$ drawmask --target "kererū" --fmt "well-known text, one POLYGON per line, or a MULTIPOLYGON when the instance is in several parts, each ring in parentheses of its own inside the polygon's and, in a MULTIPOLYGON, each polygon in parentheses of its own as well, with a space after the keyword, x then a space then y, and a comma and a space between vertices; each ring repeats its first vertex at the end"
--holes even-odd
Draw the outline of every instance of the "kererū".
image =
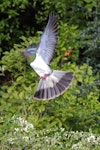
POLYGON ((40 100, 49 100, 59 96, 65 92, 68 88, 71 83, 74 76, 74 73, 65 71, 53 70, 49 66, 53 58, 55 50, 57 44, 58 36, 58 24, 56 16, 55 17, 54 13, 52 13, 49 15, 49 19, 46 27, 40 41, 39 45, 36 47, 32 46, 28 47, 28 50, 23 50, 22 52, 26 57, 30 64, 30 65, 34 70, 40 77, 40 80, 34 95, 34 98, 40 100))

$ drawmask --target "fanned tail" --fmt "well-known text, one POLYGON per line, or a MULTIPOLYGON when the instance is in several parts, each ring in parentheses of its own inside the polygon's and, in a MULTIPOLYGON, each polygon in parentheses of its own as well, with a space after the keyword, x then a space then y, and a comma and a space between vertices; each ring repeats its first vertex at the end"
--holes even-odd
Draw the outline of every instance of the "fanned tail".
POLYGON ((47 100, 54 99, 54 98, 59 96, 65 92, 68 88, 71 83, 74 76, 74 73, 73 72, 69 72, 63 71, 54 70, 51 75, 50 75, 44 79, 40 79, 37 89, 34 95, 34 98, 40 100, 47 100))

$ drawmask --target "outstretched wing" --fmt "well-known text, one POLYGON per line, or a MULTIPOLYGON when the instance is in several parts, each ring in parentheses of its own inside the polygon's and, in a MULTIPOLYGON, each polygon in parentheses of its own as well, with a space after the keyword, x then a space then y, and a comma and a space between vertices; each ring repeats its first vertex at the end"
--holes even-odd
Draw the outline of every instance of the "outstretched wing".
POLYGON ((55 17, 54 13, 52 13, 49 15, 49 19, 47 25, 43 34, 41 38, 39 46, 37 50, 37 52, 42 58, 46 63, 46 64, 50 64, 51 61, 54 55, 55 50, 58 38, 58 25, 56 15, 55 17))

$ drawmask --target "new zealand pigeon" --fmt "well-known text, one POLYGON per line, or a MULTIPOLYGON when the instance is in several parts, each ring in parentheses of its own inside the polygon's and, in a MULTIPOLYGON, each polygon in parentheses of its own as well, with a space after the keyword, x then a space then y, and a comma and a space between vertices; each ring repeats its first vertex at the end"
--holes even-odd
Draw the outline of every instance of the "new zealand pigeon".
POLYGON ((46 27, 42 36, 39 44, 37 48, 32 46, 29 47, 27 51, 25 50, 22 51, 22 52, 26 57, 30 64, 30 65, 40 77, 40 80, 35 93, 34 96, 35 99, 42 100, 49 100, 59 96, 65 92, 68 88, 72 81, 74 74, 73 72, 69 72, 56 70, 52 70, 49 66, 53 58, 55 50, 57 44, 58 36, 58 25, 56 15, 55 17, 54 13, 52 13, 49 15, 49 19, 46 27))

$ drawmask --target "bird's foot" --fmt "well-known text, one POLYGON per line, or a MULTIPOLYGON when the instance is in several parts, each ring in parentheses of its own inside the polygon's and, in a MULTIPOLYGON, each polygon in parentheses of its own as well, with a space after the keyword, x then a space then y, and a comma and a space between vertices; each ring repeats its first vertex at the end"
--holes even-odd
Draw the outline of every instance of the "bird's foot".
POLYGON ((43 79, 41 80, 45 80, 49 75, 50 74, 45 74, 39 78, 43 79))

